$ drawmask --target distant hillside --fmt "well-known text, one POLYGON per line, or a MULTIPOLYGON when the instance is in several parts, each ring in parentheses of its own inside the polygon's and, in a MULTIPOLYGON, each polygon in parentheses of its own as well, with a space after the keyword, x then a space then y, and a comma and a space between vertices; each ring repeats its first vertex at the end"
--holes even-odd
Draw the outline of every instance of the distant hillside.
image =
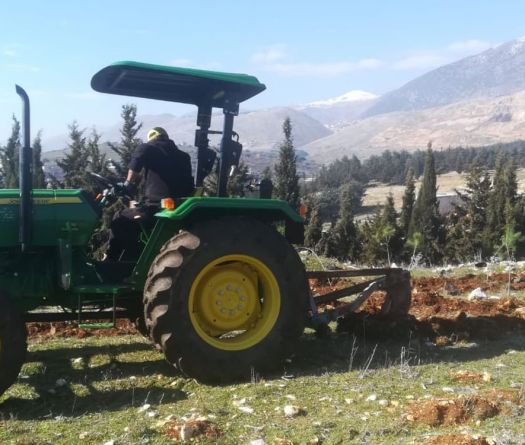
MULTIPOLYGON (((241 142, 246 149, 275 149, 283 139, 282 125, 286 117, 291 118, 295 143, 299 147, 331 134, 332 132, 321 123, 301 111, 292 108, 282 107, 272 108, 246 112, 241 112, 235 120, 234 130, 239 134, 241 142)), ((158 115, 144 115, 137 118, 138 122, 142 122, 143 126, 138 136, 144 139, 148 130, 153 127, 158 126, 164 127, 177 144, 193 145, 195 136, 196 122, 196 114, 190 114, 179 116, 168 114, 160 114, 158 115)), ((115 123, 113 126, 99 130, 102 136, 101 140, 111 142, 120 140, 120 123, 115 123)), ((44 139, 44 147, 65 147, 67 143, 67 135, 44 139)), ((222 130, 223 118, 222 113, 215 113, 212 118, 212 130, 222 130)), ((219 144, 220 136, 210 136, 212 144, 219 144)))
POLYGON ((481 53, 435 69, 415 79, 398 89, 384 95, 371 107, 364 113, 364 117, 399 111, 405 111, 418 110, 445 105, 467 99, 478 97, 494 97, 508 95, 525 89, 525 36, 487 50, 481 53))
POLYGON ((480 146, 508 142, 525 138, 525 90, 512 95, 495 98, 482 98, 467 100, 445 106, 416 111, 387 113, 355 121, 339 128, 330 136, 313 142, 303 147, 313 159, 324 163, 342 156, 354 154, 363 159, 388 149, 395 150, 405 149, 410 151, 425 147, 428 141, 433 141, 435 149, 459 146, 480 146))
MULTIPOLYGON (((273 167, 278 160, 279 153, 277 149, 261 150, 256 150, 244 149, 240 160, 247 165, 252 173, 256 175, 260 174, 266 167, 273 167)), ((42 154, 46 172, 58 178, 62 178, 62 174, 56 162, 64 156, 66 150, 55 150, 46 152, 42 154)), ((297 159, 298 173, 302 176, 311 176, 319 169, 319 165, 309 159, 307 153, 301 150, 297 150, 297 159)), ((196 148, 192 146, 180 144, 179 148, 189 153, 192 159, 194 173, 196 168, 196 148)), ((118 156, 110 149, 109 145, 104 143, 100 147, 102 153, 105 153, 108 159, 118 159, 118 156)))

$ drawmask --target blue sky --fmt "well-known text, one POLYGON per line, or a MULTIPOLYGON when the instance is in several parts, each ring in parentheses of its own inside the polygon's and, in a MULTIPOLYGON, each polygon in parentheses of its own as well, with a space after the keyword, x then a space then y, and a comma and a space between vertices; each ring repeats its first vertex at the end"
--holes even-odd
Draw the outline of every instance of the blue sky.
MULTIPOLYGON (((131 60, 253 74, 268 86, 268 90, 244 105, 244 109, 300 104, 336 96, 356 88, 380 94, 394 88, 431 69, 525 34, 525 1, 448 1, 444 0, 394 1, 297 0, 163 1, 72 1, 0 0, 0 144, 4 144, 10 132, 12 114, 20 115, 19 100, 14 91, 14 84, 19 83, 29 92, 32 102, 32 133, 41 128, 47 137, 67 132, 67 123, 77 120, 82 127, 113 125, 120 120, 120 106, 131 99, 98 94, 90 90, 90 78, 97 70, 117 60, 131 60)), ((131 101, 138 104, 139 114, 184 113, 192 111, 191 107, 146 100, 131 101)))

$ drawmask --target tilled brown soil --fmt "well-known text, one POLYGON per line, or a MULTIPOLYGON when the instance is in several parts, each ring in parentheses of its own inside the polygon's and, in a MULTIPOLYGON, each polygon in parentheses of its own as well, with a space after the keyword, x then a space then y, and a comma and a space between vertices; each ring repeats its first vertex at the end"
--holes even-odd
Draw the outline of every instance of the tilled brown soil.
POLYGON ((432 437, 427 439, 424 443, 427 445, 488 445, 492 442, 487 441, 486 437, 478 436, 473 436, 465 434, 446 434, 432 437))
MULTIPOLYGON (((509 278, 508 274, 495 274, 488 277, 483 275, 468 275, 457 278, 439 277, 417 278, 412 280, 412 303, 407 317, 397 318, 381 316, 381 307, 384 302, 384 293, 378 291, 361 307, 360 311, 348 315, 338 322, 338 330, 351 332, 360 336, 366 331, 366 336, 381 338, 387 333, 389 337, 396 336, 406 337, 407 332, 426 338, 440 345, 449 344, 460 340, 493 339, 512 333, 525 332, 525 299, 506 297, 509 278), (495 296, 504 295, 500 298, 490 298, 479 300, 469 300, 465 297, 475 288, 480 288, 490 295, 495 296), (462 296, 447 296, 449 289, 459 290, 462 296)), ((525 274, 510 276, 511 290, 521 290, 525 284, 525 274)))
POLYGON ((50 323, 38 322, 27 323, 28 338, 62 337, 73 337, 82 338, 90 336, 112 336, 119 335, 136 334, 137 331, 133 323, 127 319, 118 319, 116 322, 116 327, 111 329, 80 329, 76 321, 70 322, 54 322, 50 323))
MULTIPOLYGON (((367 336, 381 338, 387 334, 389 338, 398 334, 404 337, 409 330, 414 335, 423 336, 439 344, 448 344, 454 341, 497 338, 510 332, 525 332, 525 299, 506 298, 509 275, 504 273, 487 276, 471 274, 454 278, 445 276, 417 278, 412 280, 412 304, 407 317, 395 319, 381 316, 381 307, 384 302, 384 294, 378 291, 369 298, 358 312, 347 316, 338 323, 338 331, 350 331, 359 336, 365 328, 367 336), (489 295, 504 295, 499 299, 467 300, 466 295, 476 288, 481 288, 489 295), (462 296, 449 296, 451 291, 462 296)), ((119 319, 115 329, 90 330, 77 328, 77 322, 28 323, 28 333, 30 338, 52 336, 74 337, 122 335, 137 333, 133 323, 125 319, 119 319)), ((344 282, 336 283, 332 286, 312 280, 310 284, 313 293, 323 293, 345 286, 344 282)), ((525 272, 510 275, 510 289, 516 291, 525 289, 525 272)))
POLYGON ((405 421, 425 424, 434 427, 464 424, 472 421, 490 418, 510 410, 512 406, 521 406, 522 402, 521 394, 517 391, 509 390, 494 389, 484 394, 467 396, 463 395, 452 398, 435 398, 419 402, 415 402, 408 406, 407 410, 403 417, 405 421))

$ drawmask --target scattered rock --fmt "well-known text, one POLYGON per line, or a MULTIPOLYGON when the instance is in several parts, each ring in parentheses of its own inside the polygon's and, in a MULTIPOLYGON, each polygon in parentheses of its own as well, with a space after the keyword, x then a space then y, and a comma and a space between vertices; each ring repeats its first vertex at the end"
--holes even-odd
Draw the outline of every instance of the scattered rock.
POLYGON ((237 407, 239 410, 240 411, 246 414, 252 414, 254 413, 254 409, 252 407, 244 405, 242 405, 237 407))
POLYGON ((62 387, 67 385, 67 381, 65 379, 61 378, 58 378, 55 383, 56 387, 62 387))
POLYGON ((265 443, 264 439, 256 439, 249 442, 249 445, 266 445, 266 441, 265 443))
POLYGON ((373 394, 369 395, 366 399, 366 401, 375 401, 377 400, 377 396, 376 394, 373 394))
POLYGON ((460 294, 460 292, 458 288, 452 283, 448 281, 447 281, 444 286, 445 291, 450 295, 452 296, 456 296, 460 294))
POLYGON ((525 307, 520 307, 514 310, 514 315, 519 317, 525 319, 525 307))
POLYGON ((143 412, 148 411, 151 407, 151 405, 146 403, 146 404, 143 405, 139 408, 138 409, 139 412, 143 412))
POLYGON ((470 292, 468 299, 470 301, 477 300, 481 300, 486 299, 489 297, 487 295, 481 287, 479 287, 470 292))
POLYGON ((293 405, 285 405, 283 409, 285 417, 289 417, 289 418, 298 416, 301 412, 301 411, 300 407, 293 405))
POLYGON ((212 440, 216 440, 222 437, 223 435, 222 431, 213 423, 204 417, 192 417, 185 421, 172 420, 165 425, 164 434, 169 438, 175 441, 187 442, 192 441, 196 442, 201 438, 212 440))

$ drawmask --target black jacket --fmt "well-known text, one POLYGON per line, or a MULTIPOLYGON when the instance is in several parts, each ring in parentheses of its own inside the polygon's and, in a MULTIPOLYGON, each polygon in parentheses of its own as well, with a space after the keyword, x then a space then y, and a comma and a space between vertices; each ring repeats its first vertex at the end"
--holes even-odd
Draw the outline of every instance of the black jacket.
POLYGON ((158 204, 162 198, 179 198, 191 196, 194 189, 190 156, 186 153, 178 149, 174 142, 169 139, 157 139, 140 145, 133 154, 129 168, 138 173, 144 168, 145 174, 145 194, 146 202, 150 204, 158 204))

